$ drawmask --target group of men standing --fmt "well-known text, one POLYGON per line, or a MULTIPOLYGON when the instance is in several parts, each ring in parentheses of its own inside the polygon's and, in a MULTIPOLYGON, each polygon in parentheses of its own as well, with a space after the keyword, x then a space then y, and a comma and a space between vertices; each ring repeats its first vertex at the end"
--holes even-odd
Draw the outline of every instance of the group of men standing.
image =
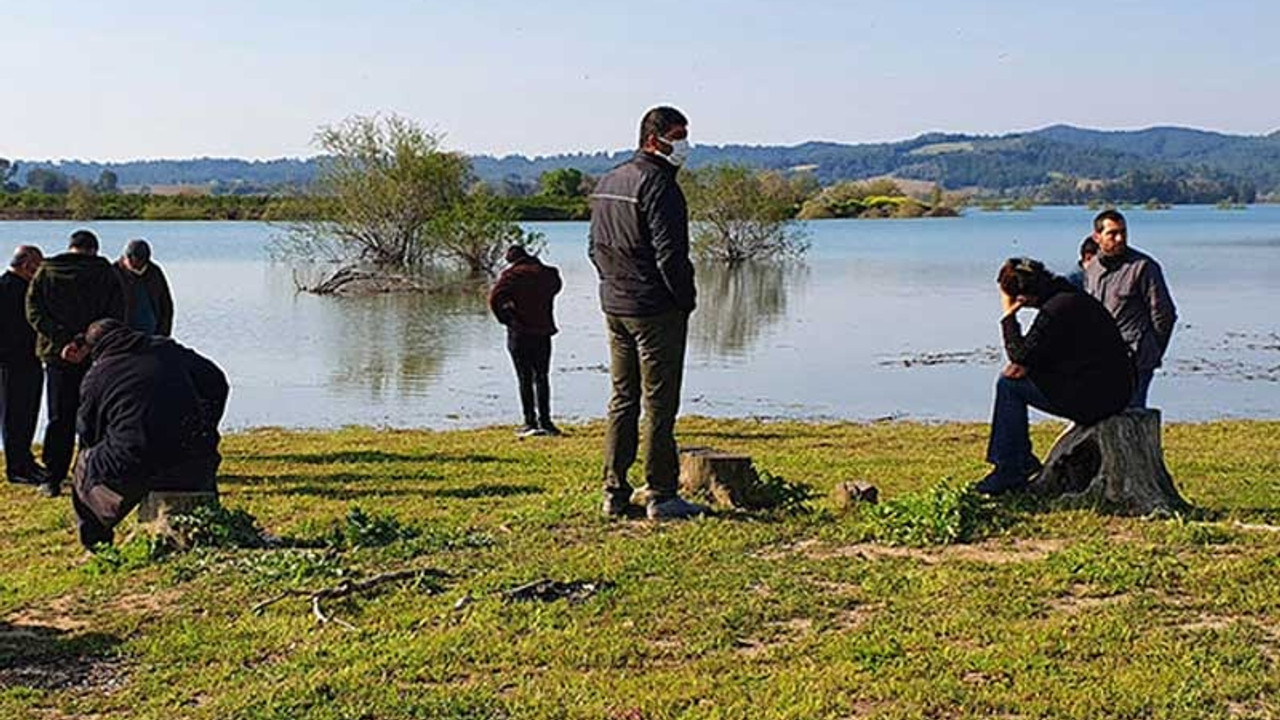
POLYGON ((997 381, 987 459, 995 468, 976 486, 981 493, 998 494, 1025 487, 1042 466, 1030 447, 1028 406, 1087 425, 1130 408, 1145 408, 1155 369, 1161 366, 1178 314, 1159 265, 1151 256, 1129 246, 1126 218, 1116 210, 1104 210, 1094 218, 1092 235, 1081 245, 1082 271, 1075 282, 1051 274, 1040 261, 1013 257, 1002 266, 997 277, 1003 310, 1001 325, 1008 362, 997 381), (1039 310, 1030 330, 1024 335, 1016 313, 1025 306, 1039 310))
POLYGON ((111 539, 111 530, 148 490, 169 483, 177 490, 212 487, 217 465, 217 429, 228 392, 225 376, 212 362, 167 339, 172 330, 173 300, 163 271, 151 259, 150 245, 142 239, 129 241, 121 258, 114 265, 98 255, 99 239, 89 230, 78 230, 71 235, 67 251, 46 259, 37 246, 20 245, 0 283, 0 412, 3 416, 5 464, 9 482, 35 485, 48 497, 58 496, 76 458, 73 502, 83 543, 88 547, 111 539), (46 392, 47 421, 42 450, 43 467, 31 452, 43 383, 46 392), (80 453, 75 455, 78 433, 80 453))

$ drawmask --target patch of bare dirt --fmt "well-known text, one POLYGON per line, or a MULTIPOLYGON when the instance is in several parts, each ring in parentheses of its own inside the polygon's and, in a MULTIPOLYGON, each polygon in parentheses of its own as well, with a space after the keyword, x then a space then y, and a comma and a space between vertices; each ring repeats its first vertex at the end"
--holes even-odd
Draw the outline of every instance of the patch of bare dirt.
POLYGON ((1048 605, 1053 611, 1070 615, 1076 615, 1093 610, 1117 604, 1126 600, 1128 596, 1124 594, 1105 596, 1090 596, 1068 595, 1059 597, 1049 601, 1048 605))
POLYGON ((775 560, 797 553, 813 559, 850 558, 869 560, 904 558, 914 559, 929 565, 952 561, 963 561, 994 565, 1042 560, 1065 546, 1064 541, 1052 539, 1016 539, 1012 540, 989 540, 977 543, 921 548, 900 547, 869 543, 861 543, 844 546, 824 546, 815 541, 806 541, 773 549, 758 556, 764 559, 775 560))

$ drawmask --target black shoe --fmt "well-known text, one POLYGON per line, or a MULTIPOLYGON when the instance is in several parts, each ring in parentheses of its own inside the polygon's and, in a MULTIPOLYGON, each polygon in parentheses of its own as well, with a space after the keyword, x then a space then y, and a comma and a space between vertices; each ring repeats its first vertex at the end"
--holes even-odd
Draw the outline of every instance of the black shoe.
POLYGON ((563 435, 562 431, 550 421, 545 421, 547 422, 540 423, 539 427, 542 432, 542 434, 550 436, 559 436, 563 435))
POLYGON ((18 469, 8 475, 8 481, 11 483, 20 484, 37 485, 42 484, 48 481, 48 475, 46 470, 38 464, 33 464, 24 468, 18 469))
POLYGON ((46 481, 37 485, 37 491, 42 495, 46 497, 53 498, 58 497, 61 493, 61 482, 46 481))
POLYGON ((1024 489, 1028 484, 1027 478, 1023 475, 996 470, 990 473, 974 486, 974 490, 984 495, 995 496, 1017 491, 1024 489))

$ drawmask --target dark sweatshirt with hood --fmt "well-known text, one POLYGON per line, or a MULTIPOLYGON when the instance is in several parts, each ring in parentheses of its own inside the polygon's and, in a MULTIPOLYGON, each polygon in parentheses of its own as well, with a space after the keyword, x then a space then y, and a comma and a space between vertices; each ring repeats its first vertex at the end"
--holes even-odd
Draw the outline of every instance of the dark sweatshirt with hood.
POLYGON ((77 421, 85 473, 89 479, 106 482, 137 492, 156 489, 197 490, 211 486, 214 478, 177 474, 173 479, 178 485, 161 487, 157 479, 166 477, 166 470, 182 466, 201 466, 216 471, 220 436, 217 429, 230 391, 225 374, 212 361, 171 340, 155 336, 147 336, 117 324, 92 345, 93 362, 83 381, 77 421))
POLYGON ((124 298, 120 282, 110 263, 100 256, 67 252, 46 259, 32 279, 26 297, 26 318, 37 334, 36 353, 45 363, 58 362, 61 350, 94 321, 105 318, 124 319, 124 298))

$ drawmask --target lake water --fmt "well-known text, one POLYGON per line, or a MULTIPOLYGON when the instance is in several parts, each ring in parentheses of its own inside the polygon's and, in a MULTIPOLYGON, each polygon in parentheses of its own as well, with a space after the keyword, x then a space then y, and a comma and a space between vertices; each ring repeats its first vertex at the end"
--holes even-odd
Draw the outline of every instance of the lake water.
MULTIPOLYGON (((959 219, 821 221, 806 225, 812 246, 803 263, 731 273, 717 268, 698 268, 699 307, 693 316, 682 412, 689 414, 865 420, 887 418, 979 420, 989 418, 993 379, 1000 366, 999 301, 993 275, 1006 257, 1035 256, 1061 272, 1069 271, 1093 213, 1085 208, 1039 208, 1026 214, 971 211, 959 219)), ((113 258, 130 237, 146 237, 170 279, 176 303, 175 337, 222 364, 234 385, 226 426, 335 427, 349 424, 443 428, 517 422, 520 413, 502 328, 491 319, 480 296, 336 298, 296 294, 289 267, 269 261, 268 242, 278 229, 259 223, 91 222, 113 258)), ((1162 264, 1181 316, 1164 369, 1153 384, 1151 400, 1172 420, 1280 417, 1280 206, 1257 206, 1241 212, 1197 207, 1128 212, 1132 245, 1152 253, 1162 264)), ((532 224, 547 237, 546 260, 561 267, 566 288, 558 299, 552 382, 554 414, 565 421, 602 417, 608 396, 607 351, 593 270, 586 256, 586 223, 532 224)), ((61 249, 77 222, 0 222, 0 246, 36 243, 48 252, 61 249)))

